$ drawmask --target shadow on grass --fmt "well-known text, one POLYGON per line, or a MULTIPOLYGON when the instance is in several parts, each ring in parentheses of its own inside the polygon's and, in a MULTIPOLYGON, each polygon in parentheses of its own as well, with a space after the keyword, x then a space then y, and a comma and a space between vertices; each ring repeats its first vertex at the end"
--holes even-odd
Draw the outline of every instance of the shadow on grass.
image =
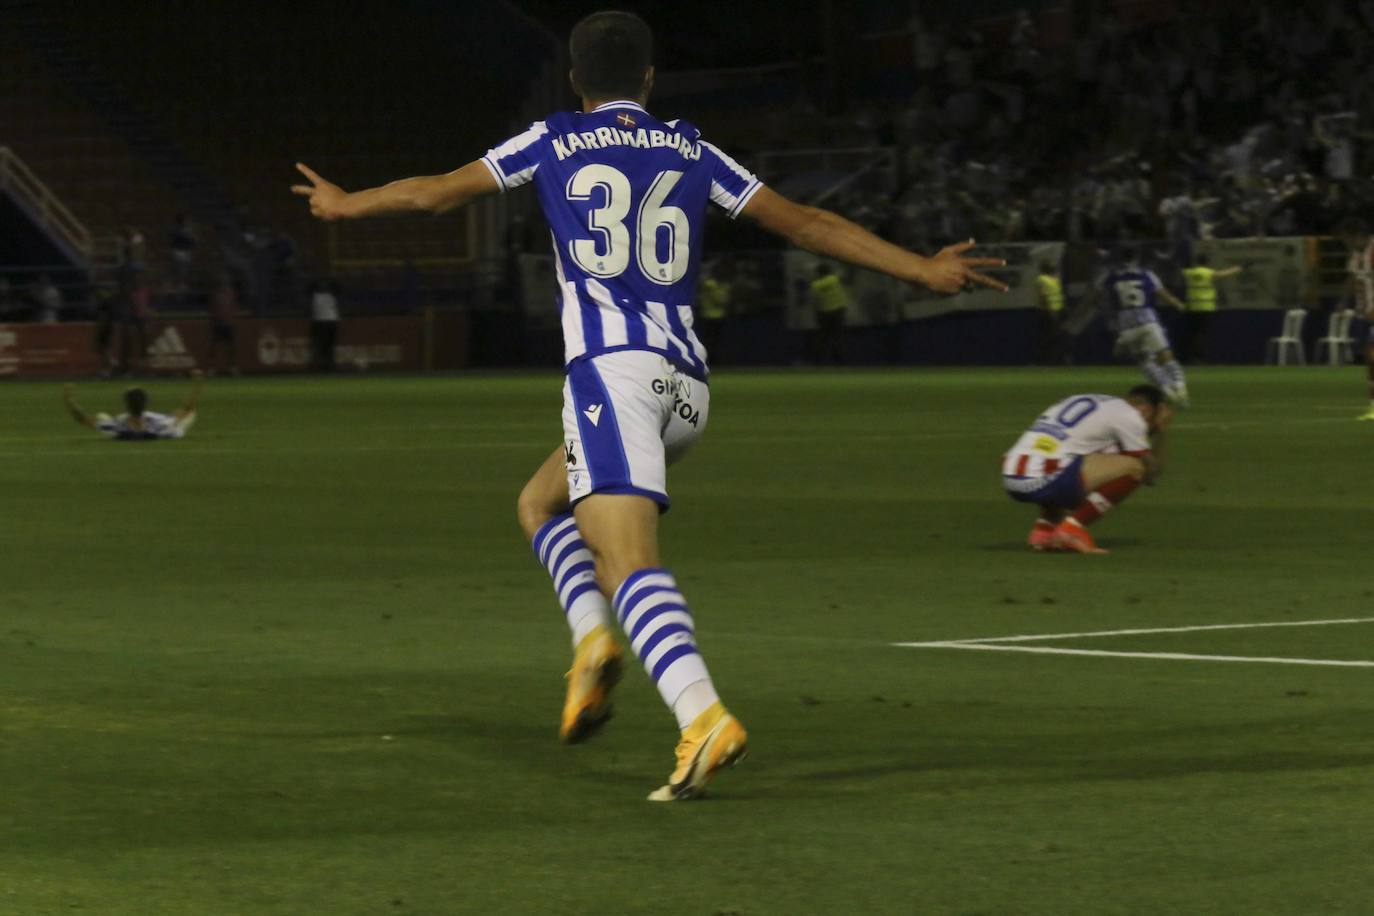
MULTIPOLYGON (((979 549, 988 552, 1034 554, 1023 539, 1014 541, 997 542, 980 545, 979 549)), ((1141 539, 1128 537, 1119 538, 1098 538, 1097 542, 1099 546, 1109 550, 1137 547, 1141 545, 1141 539)), ((1070 552, 1057 552, 1066 555, 1070 552)))
POLYGON ((1049 736, 1034 734, 961 740, 935 728, 923 737, 924 744, 913 746, 907 756, 868 763, 819 769, 795 774, 792 778, 817 783, 861 783, 903 774, 926 777, 932 786, 947 790, 994 785, 1046 785, 1093 781, 1150 781, 1214 774, 1255 775, 1364 769, 1374 766, 1374 740, 1351 743, 1351 710, 1311 719, 1296 717, 1170 727, 1118 728, 1091 734, 1049 736), (1271 747, 1276 731, 1287 736, 1289 747, 1271 747))

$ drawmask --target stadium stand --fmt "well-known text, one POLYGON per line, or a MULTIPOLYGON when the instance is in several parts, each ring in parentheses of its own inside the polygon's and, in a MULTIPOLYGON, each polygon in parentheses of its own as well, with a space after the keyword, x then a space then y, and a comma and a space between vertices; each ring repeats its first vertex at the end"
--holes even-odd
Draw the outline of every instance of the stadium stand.
POLYGON ((96 263, 111 264, 116 256, 114 240, 124 226, 133 225, 149 230, 165 226, 184 205, 167 181, 104 122, 69 93, 32 54, 12 29, 0 30, 0 55, 6 61, 0 72, 0 143, 12 149, 78 218, 94 236, 96 263))
MULTIPOLYGON (((439 4, 413 4, 406 17, 353 17, 315 5, 264 5, 254 8, 254 28, 242 29, 239 3, 198 3, 196 17, 159 16, 155 10, 132 11, 122 7, 46 7, 32 30, 49 35, 102 74, 110 91, 133 101, 131 107, 158 115, 153 126, 224 187, 218 213, 246 207, 239 218, 285 234, 310 255, 338 260, 441 260, 466 256, 470 217, 466 214, 434 220, 352 225, 329 233, 314 222, 284 190, 295 178, 291 163, 301 160, 345 184, 375 183, 402 175, 445 171, 484 151, 479 146, 507 130, 512 113, 502 99, 523 99, 529 90, 522 77, 498 71, 487 78, 480 94, 471 91, 483 76, 457 35, 454 13, 439 4), (320 15, 328 16, 328 42, 310 41, 320 15)), ((497 15, 500 4, 476 4, 481 15, 497 15)))

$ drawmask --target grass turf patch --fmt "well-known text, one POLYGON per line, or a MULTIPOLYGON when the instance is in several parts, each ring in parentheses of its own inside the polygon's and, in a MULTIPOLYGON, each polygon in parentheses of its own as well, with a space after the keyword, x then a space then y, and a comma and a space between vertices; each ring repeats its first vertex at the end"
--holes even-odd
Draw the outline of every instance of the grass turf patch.
MULTIPOLYGON (((998 456, 1043 407, 1071 392, 1123 390, 1136 380, 1129 370, 721 373, 713 385, 711 427, 697 452, 672 471, 663 550, 697 616, 701 646, 724 697, 751 729, 753 754, 701 803, 655 807, 642 799, 671 769, 675 728, 642 674, 628 676, 608 733, 582 748, 555 743, 568 639, 546 579, 513 525, 514 494, 560 438, 557 375, 211 381, 192 437, 177 443, 104 443, 67 423, 53 385, 0 386, 6 495, 4 612, 0 630, 0 912, 200 913, 559 912, 765 913, 1362 912, 1374 892, 1367 864, 1374 756, 1368 671, 895 649, 890 642, 1371 615, 1365 532, 1374 502, 1366 470, 1374 429, 1353 422, 1361 391, 1351 370, 1241 368, 1192 372, 1195 407, 1177 420, 1165 480, 1136 494, 1097 529, 1111 557, 1035 557, 1022 548, 1031 513, 999 492, 998 456)), ((1194 652, 1365 651, 1366 628, 1345 632, 1207 633, 1135 638, 1110 648, 1194 652)), ((110 409, 119 391, 116 385, 82 386, 87 408, 110 409)), ((155 410, 182 386, 151 383, 155 410)))

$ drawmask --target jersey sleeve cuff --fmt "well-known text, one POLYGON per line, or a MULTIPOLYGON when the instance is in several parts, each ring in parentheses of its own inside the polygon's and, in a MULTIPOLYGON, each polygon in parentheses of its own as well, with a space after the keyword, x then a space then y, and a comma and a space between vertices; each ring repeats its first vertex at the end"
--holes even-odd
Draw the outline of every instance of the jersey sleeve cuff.
POLYGON ((740 196, 734 206, 727 213, 732 220, 736 219, 748 202, 764 184, 756 178, 752 182, 740 196))
POLYGON ((498 165, 487 156, 483 156, 480 160, 487 168, 495 180, 499 188, 503 193, 508 189, 505 178, 498 165))

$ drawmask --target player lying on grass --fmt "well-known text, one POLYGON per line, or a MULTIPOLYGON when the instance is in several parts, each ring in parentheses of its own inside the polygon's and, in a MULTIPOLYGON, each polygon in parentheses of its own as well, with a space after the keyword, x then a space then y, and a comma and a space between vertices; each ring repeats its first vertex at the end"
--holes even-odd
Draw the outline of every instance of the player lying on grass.
POLYGON ((1348 300, 1352 308, 1369 323, 1365 354, 1366 371, 1368 382, 1369 408, 1356 419, 1363 421, 1374 421, 1374 243, 1367 224, 1363 220, 1351 219, 1342 224, 1340 234, 1351 252, 1347 266, 1350 277, 1348 300))
POLYGON ((1034 550, 1064 550, 1093 554, 1108 553, 1096 545, 1087 528, 1133 492, 1142 482, 1151 486, 1162 474, 1165 439, 1174 413, 1158 386, 1142 385, 1132 388, 1124 398, 1094 394, 1074 395, 1050 406, 1004 455, 1002 467, 1003 487, 1013 500, 1037 504, 1040 513, 1027 540, 1034 550))
POLYGON ((658 517, 667 510, 666 467, 683 456, 703 433, 709 413, 707 354, 692 326, 708 202, 735 218, 743 214, 798 246, 949 294, 976 283, 1003 290, 1005 285, 974 270, 1001 260, 964 257, 971 241, 925 258, 891 244, 833 213, 792 203, 769 189, 687 122, 661 120, 645 109, 654 81, 651 32, 639 16, 605 11, 584 18, 571 33, 571 80, 583 111, 554 113, 466 166, 445 175, 407 179, 350 194, 299 164, 309 184, 294 187, 320 219, 332 220, 401 212, 446 212, 486 195, 533 184, 552 232, 566 364, 562 421, 564 439, 527 482, 517 501, 518 520, 554 584, 572 634, 574 652, 560 734, 570 744, 593 735, 611 716, 610 691, 621 675, 621 650, 611 630, 616 617, 681 730, 675 771, 651 799, 670 800, 696 796, 716 771, 744 756, 747 732, 721 703, 696 643, 693 616, 671 572, 662 565, 658 548, 658 517))
POLYGON ((195 421, 197 406, 203 384, 203 375, 198 369, 191 372, 193 382, 192 387, 181 406, 170 415, 147 410, 148 396, 145 390, 137 387, 130 388, 123 393, 126 412, 113 417, 105 413, 89 414, 75 401, 74 386, 67 384, 63 390, 64 402, 69 413, 78 423, 91 428, 115 440, 132 441, 182 438, 195 421))
POLYGON ((1101 293, 1117 337, 1115 345, 1116 355, 1134 360, 1151 383, 1163 390, 1174 405, 1186 408, 1189 402, 1184 372, 1173 351, 1156 310, 1160 299, 1176 309, 1184 309, 1184 303, 1167 290, 1154 272, 1141 267, 1136 252, 1128 248, 1114 254, 1114 267, 1101 281, 1101 293))

